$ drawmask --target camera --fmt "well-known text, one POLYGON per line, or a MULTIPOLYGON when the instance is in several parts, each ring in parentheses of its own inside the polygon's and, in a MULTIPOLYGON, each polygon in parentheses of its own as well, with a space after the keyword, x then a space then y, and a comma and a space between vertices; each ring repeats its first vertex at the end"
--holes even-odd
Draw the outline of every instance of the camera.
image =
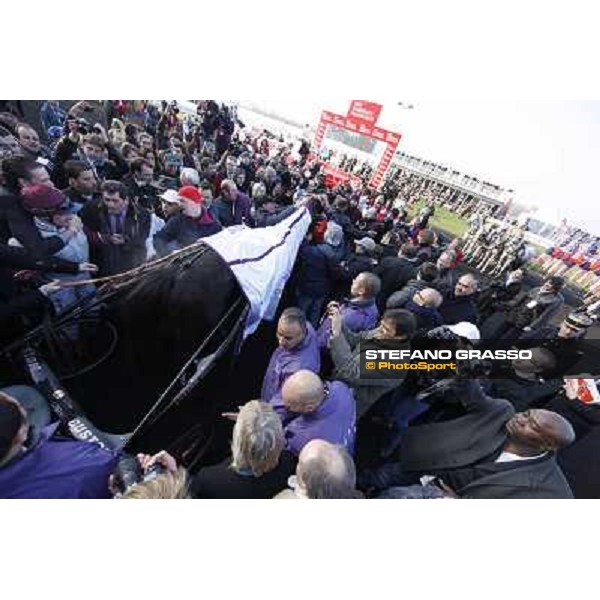
POLYGON ((92 125, 87 119, 83 118, 74 118, 69 120, 73 122, 77 125, 77 130, 80 134, 85 135, 92 133, 93 129, 92 125))
POLYGON ((113 474, 113 484, 120 494, 124 494, 130 487, 136 484, 151 481, 155 479, 160 475, 166 473, 166 469, 163 465, 156 463, 149 468, 146 472, 144 472, 137 458, 132 456, 124 456, 119 462, 113 474))

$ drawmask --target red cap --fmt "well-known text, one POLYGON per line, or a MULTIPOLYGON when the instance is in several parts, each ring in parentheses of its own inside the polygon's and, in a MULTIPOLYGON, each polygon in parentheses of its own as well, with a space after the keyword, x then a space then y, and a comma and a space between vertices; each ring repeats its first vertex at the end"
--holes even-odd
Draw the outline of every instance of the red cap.
POLYGON ((191 201, 197 204, 203 204, 203 199, 199 191, 196 187, 192 186, 183 186, 178 191, 178 196, 191 201))

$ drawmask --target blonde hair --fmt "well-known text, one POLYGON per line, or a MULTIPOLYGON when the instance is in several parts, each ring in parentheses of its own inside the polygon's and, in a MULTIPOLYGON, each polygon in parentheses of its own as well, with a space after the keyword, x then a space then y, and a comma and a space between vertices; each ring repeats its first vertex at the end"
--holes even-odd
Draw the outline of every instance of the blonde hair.
POLYGON ((187 473, 184 468, 180 467, 173 473, 170 472, 161 474, 149 481, 136 484, 127 489, 121 499, 189 499, 187 473))
POLYGON ((258 477, 274 469, 277 465, 284 446, 284 435, 281 420, 272 407, 267 403, 257 400, 252 400, 244 405, 240 410, 233 432, 231 448, 232 454, 232 461, 231 466, 235 471, 250 470, 254 476, 258 477))

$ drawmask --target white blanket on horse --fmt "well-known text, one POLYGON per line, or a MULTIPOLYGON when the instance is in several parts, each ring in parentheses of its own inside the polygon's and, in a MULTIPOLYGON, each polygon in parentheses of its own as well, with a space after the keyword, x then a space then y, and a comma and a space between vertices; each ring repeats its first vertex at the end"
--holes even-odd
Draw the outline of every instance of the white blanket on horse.
POLYGON ((300 208, 279 224, 268 227, 251 229, 244 226, 228 228, 202 240, 212 247, 226 260, 240 284, 250 303, 250 310, 244 333, 244 338, 254 332, 262 319, 273 319, 284 287, 291 273, 299 247, 307 232, 311 222, 310 212, 305 208, 300 208))

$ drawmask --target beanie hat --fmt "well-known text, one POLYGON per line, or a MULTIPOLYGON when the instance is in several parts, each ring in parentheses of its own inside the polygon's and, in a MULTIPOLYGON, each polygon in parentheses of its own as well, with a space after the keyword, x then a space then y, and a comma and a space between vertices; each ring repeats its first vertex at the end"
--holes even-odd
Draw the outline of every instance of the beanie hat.
POLYGON ((42 184, 26 184, 21 191, 21 200, 23 208, 34 215, 43 216, 48 216, 58 212, 61 208, 68 209, 68 200, 60 191, 50 185, 42 184))

